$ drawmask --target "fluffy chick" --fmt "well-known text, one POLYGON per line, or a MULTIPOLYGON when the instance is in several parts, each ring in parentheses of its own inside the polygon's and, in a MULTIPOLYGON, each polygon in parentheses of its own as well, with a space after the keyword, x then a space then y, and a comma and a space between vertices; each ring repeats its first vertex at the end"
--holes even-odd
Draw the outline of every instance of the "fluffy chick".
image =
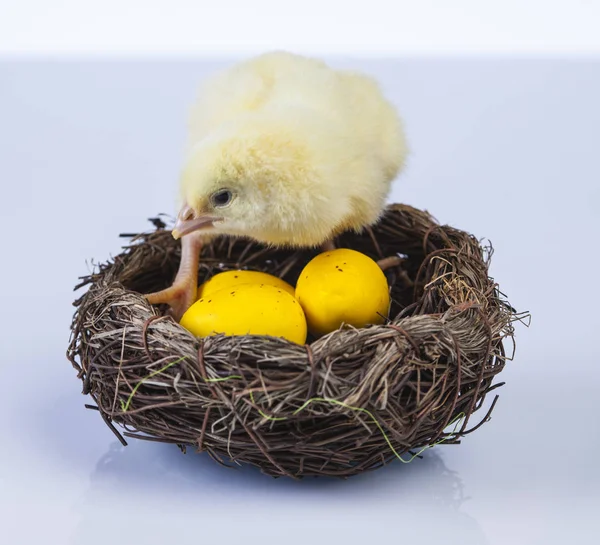
POLYGON ((187 152, 180 180, 181 210, 173 234, 177 238, 182 236, 182 259, 179 273, 172 288, 147 296, 151 303, 170 303, 178 317, 195 299, 198 260, 202 238, 222 234, 249 237, 262 243, 287 246, 317 246, 325 244, 341 231, 361 229, 378 221, 383 210, 392 182, 404 165, 407 149, 402 123, 394 107, 386 100, 375 81, 364 75, 344 70, 334 70, 319 60, 283 52, 273 52, 245 61, 217 74, 205 83, 190 116, 187 152))

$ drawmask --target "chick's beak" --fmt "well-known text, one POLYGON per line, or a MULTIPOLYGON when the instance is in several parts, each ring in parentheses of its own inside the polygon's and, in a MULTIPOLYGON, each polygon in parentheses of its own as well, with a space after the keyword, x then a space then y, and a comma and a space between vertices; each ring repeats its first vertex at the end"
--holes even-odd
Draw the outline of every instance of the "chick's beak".
POLYGON ((212 227, 214 223, 223 219, 220 217, 208 214, 197 214, 189 205, 183 206, 178 215, 172 234, 175 239, 178 239, 183 236, 196 231, 206 229, 212 227))

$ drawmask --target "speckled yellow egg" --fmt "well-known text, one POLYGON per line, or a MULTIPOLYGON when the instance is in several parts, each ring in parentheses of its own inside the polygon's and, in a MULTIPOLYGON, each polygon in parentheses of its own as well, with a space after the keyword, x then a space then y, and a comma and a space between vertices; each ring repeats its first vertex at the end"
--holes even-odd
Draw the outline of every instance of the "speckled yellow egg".
POLYGON ((261 284, 270 285, 286 291, 293 296, 295 292, 294 287, 278 277, 263 272, 243 270, 233 270, 219 273, 215 275, 198 287, 197 301, 217 291, 242 284, 261 284))
POLYGON ((296 286, 296 298, 304 310, 309 330, 316 335, 322 335, 338 329, 343 323, 358 327, 383 323, 388 314, 390 303, 387 279, 378 264, 366 255, 357 251, 348 249, 338 249, 320 254, 308 263, 301 273, 296 286))
POLYGON ((307 334, 307 325, 303 310, 296 299, 286 290, 267 284, 238 284, 205 295, 193 304, 185 313, 180 321, 181 325, 200 338, 217 334, 234 335, 265 335, 284 338, 299 344, 304 344, 307 334))

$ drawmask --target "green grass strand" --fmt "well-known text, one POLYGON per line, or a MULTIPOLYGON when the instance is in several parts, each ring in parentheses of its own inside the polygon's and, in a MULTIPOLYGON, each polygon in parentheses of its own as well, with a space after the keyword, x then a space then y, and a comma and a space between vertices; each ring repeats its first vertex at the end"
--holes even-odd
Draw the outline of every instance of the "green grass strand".
MULTIPOLYGON (((371 412, 365 408, 352 406, 336 399, 315 397, 308 400, 302 405, 294 411, 293 415, 297 415, 308 407, 311 403, 320 402, 336 405, 350 410, 368 415, 381 433, 390 449, 397 459, 404 463, 409 463, 422 454, 425 450, 442 443, 446 441, 450 437, 445 437, 430 445, 424 447, 416 453, 411 456, 407 461, 397 452, 383 427, 371 412)), ((257 407, 259 414, 268 421, 283 421, 288 419, 288 417, 277 417, 269 416, 257 407)), ((461 411, 448 425, 456 424, 451 435, 455 433, 458 426, 459 422, 465 415, 461 411)), ((251 401, 255 405, 254 397, 252 392, 250 392, 251 401)))
POLYGON ((139 382, 135 386, 132 390, 125 404, 121 399, 121 407, 123 412, 126 412, 129 408, 134 395, 142 384, 153 377, 162 373, 171 367, 184 360, 186 356, 180 358, 149 374, 148 376, 144 378, 139 382))

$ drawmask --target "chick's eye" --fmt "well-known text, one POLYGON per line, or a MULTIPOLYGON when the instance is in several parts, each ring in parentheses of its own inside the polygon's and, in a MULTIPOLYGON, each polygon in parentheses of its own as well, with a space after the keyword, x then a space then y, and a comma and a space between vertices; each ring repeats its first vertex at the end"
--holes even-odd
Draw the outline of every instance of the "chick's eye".
POLYGON ((223 189, 214 193, 211 197, 211 202, 214 207, 223 207, 228 205, 231 201, 233 197, 233 193, 227 189, 223 189))

